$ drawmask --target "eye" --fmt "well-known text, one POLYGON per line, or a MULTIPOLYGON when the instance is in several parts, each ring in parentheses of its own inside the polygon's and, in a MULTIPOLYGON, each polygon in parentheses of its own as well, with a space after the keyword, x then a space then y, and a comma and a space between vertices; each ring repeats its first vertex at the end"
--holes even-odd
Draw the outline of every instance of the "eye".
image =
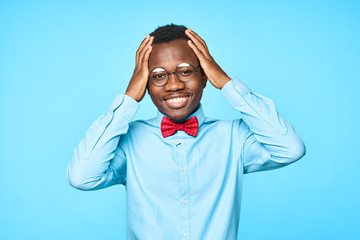
POLYGON ((153 77, 155 78, 163 78, 165 76, 162 74, 158 74, 153 77))
POLYGON ((188 76, 193 74, 193 71, 191 70, 183 70, 179 72, 179 76, 188 76))
POLYGON ((166 78, 166 73, 160 73, 156 74, 154 74, 150 77, 154 80, 161 80, 165 78, 166 78))

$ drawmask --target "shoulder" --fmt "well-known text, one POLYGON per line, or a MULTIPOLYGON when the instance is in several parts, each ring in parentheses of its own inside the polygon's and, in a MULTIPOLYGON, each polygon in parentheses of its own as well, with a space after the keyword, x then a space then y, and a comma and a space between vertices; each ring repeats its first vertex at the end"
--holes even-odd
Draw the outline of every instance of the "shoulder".
POLYGON ((135 120, 131 122, 130 121, 129 128, 131 129, 144 128, 151 127, 155 127, 156 125, 155 118, 150 118, 152 119, 143 120, 145 119, 135 120))
POLYGON ((246 132, 247 127, 245 123, 242 119, 224 120, 217 119, 205 118, 204 123, 203 121, 202 128, 206 131, 214 131, 219 132, 219 134, 223 133, 227 134, 229 133, 233 133, 246 132))
POLYGON ((224 120, 205 118, 205 120, 203 124, 202 125, 202 129, 201 129, 204 135, 209 135, 220 139, 224 139, 228 138, 233 140, 232 141, 237 143, 237 144, 243 141, 244 141, 251 132, 249 128, 242 118, 230 120, 224 120))
POLYGON ((243 120, 240 118, 241 119, 226 120, 214 119, 206 117, 203 123, 204 126, 214 127, 218 126, 227 127, 232 127, 237 125, 238 126, 242 124, 243 124, 243 120))
POLYGON ((150 119, 148 120, 137 120, 133 121, 129 124, 129 128, 126 134, 121 139, 122 142, 124 142, 124 148, 131 149, 145 149, 149 147, 149 143, 155 143, 161 142, 162 137, 161 133, 160 128, 156 122, 156 119, 150 119))
POLYGON ((153 133, 155 129, 158 129, 159 127, 157 123, 156 122, 156 118, 151 118, 153 119, 143 120, 138 120, 132 121, 129 125, 128 134, 133 135, 137 134, 141 134, 143 135, 146 133, 153 133))

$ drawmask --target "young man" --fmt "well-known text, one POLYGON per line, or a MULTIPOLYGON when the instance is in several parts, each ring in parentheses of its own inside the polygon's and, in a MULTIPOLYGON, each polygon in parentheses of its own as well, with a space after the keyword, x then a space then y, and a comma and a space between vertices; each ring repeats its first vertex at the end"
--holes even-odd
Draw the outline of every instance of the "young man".
POLYGON ((82 190, 92 190, 104 188, 116 184, 124 184, 127 192, 127 239, 200 239, 223 240, 236 239, 239 221, 243 173, 274 169, 287 165, 301 158, 305 153, 304 144, 288 121, 277 112, 273 103, 270 99, 254 93, 238 78, 229 78, 211 56, 205 42, 193 31, 185 27, 172 24, 158 28, 144 39, 136 53, 136 67, 125 94, 119 94, 106 113, 98 118, 87 131, 85 139, 79 143, 68 166, 68 178, 71 185, 82 190), (200 102, 207 79, 217 88, 233 108, 241 113, 242 119, 227 121, 216 120, 205 117, 200 102), (151 120, 131 122, 147 89, 158 110, 157 116, 151 120))

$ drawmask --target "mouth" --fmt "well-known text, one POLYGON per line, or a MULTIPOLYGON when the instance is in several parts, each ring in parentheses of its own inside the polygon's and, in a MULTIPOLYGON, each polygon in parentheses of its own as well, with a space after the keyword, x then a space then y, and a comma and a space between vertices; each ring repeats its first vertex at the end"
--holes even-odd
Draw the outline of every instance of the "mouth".
POLYGON ((171 97, 164 99, 165 103, 169 108, 173 108, 175 109, 184 107, 188 102, 190 97, 190 96, 180 96, 178 97, 171 97))

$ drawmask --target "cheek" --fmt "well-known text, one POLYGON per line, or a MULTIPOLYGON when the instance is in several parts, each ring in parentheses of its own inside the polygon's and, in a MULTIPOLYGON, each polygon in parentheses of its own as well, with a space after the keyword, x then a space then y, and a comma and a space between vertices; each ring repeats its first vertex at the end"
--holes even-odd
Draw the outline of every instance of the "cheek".
POLYGON ((194 94, 198 95, 195 97, 201 97, 203 90, 205 86, 204 86, 203 82, 199 82, 195 83, 192 87, 194 94))
POLYGON ((152 101, 156 106, 157 107, 161 107, 162 102, 161 101, 160 96, 161 91, 159 91, 159 90, 152 87, 149 87, 148 90, 148 92, 150 96, 152 101))
POLYGON ((148 88, 148 92, 152 99, 155 99, 158 94, 157 93, 156 89, 153 87, 149 85, 148 84, 147 90, 148 88))

